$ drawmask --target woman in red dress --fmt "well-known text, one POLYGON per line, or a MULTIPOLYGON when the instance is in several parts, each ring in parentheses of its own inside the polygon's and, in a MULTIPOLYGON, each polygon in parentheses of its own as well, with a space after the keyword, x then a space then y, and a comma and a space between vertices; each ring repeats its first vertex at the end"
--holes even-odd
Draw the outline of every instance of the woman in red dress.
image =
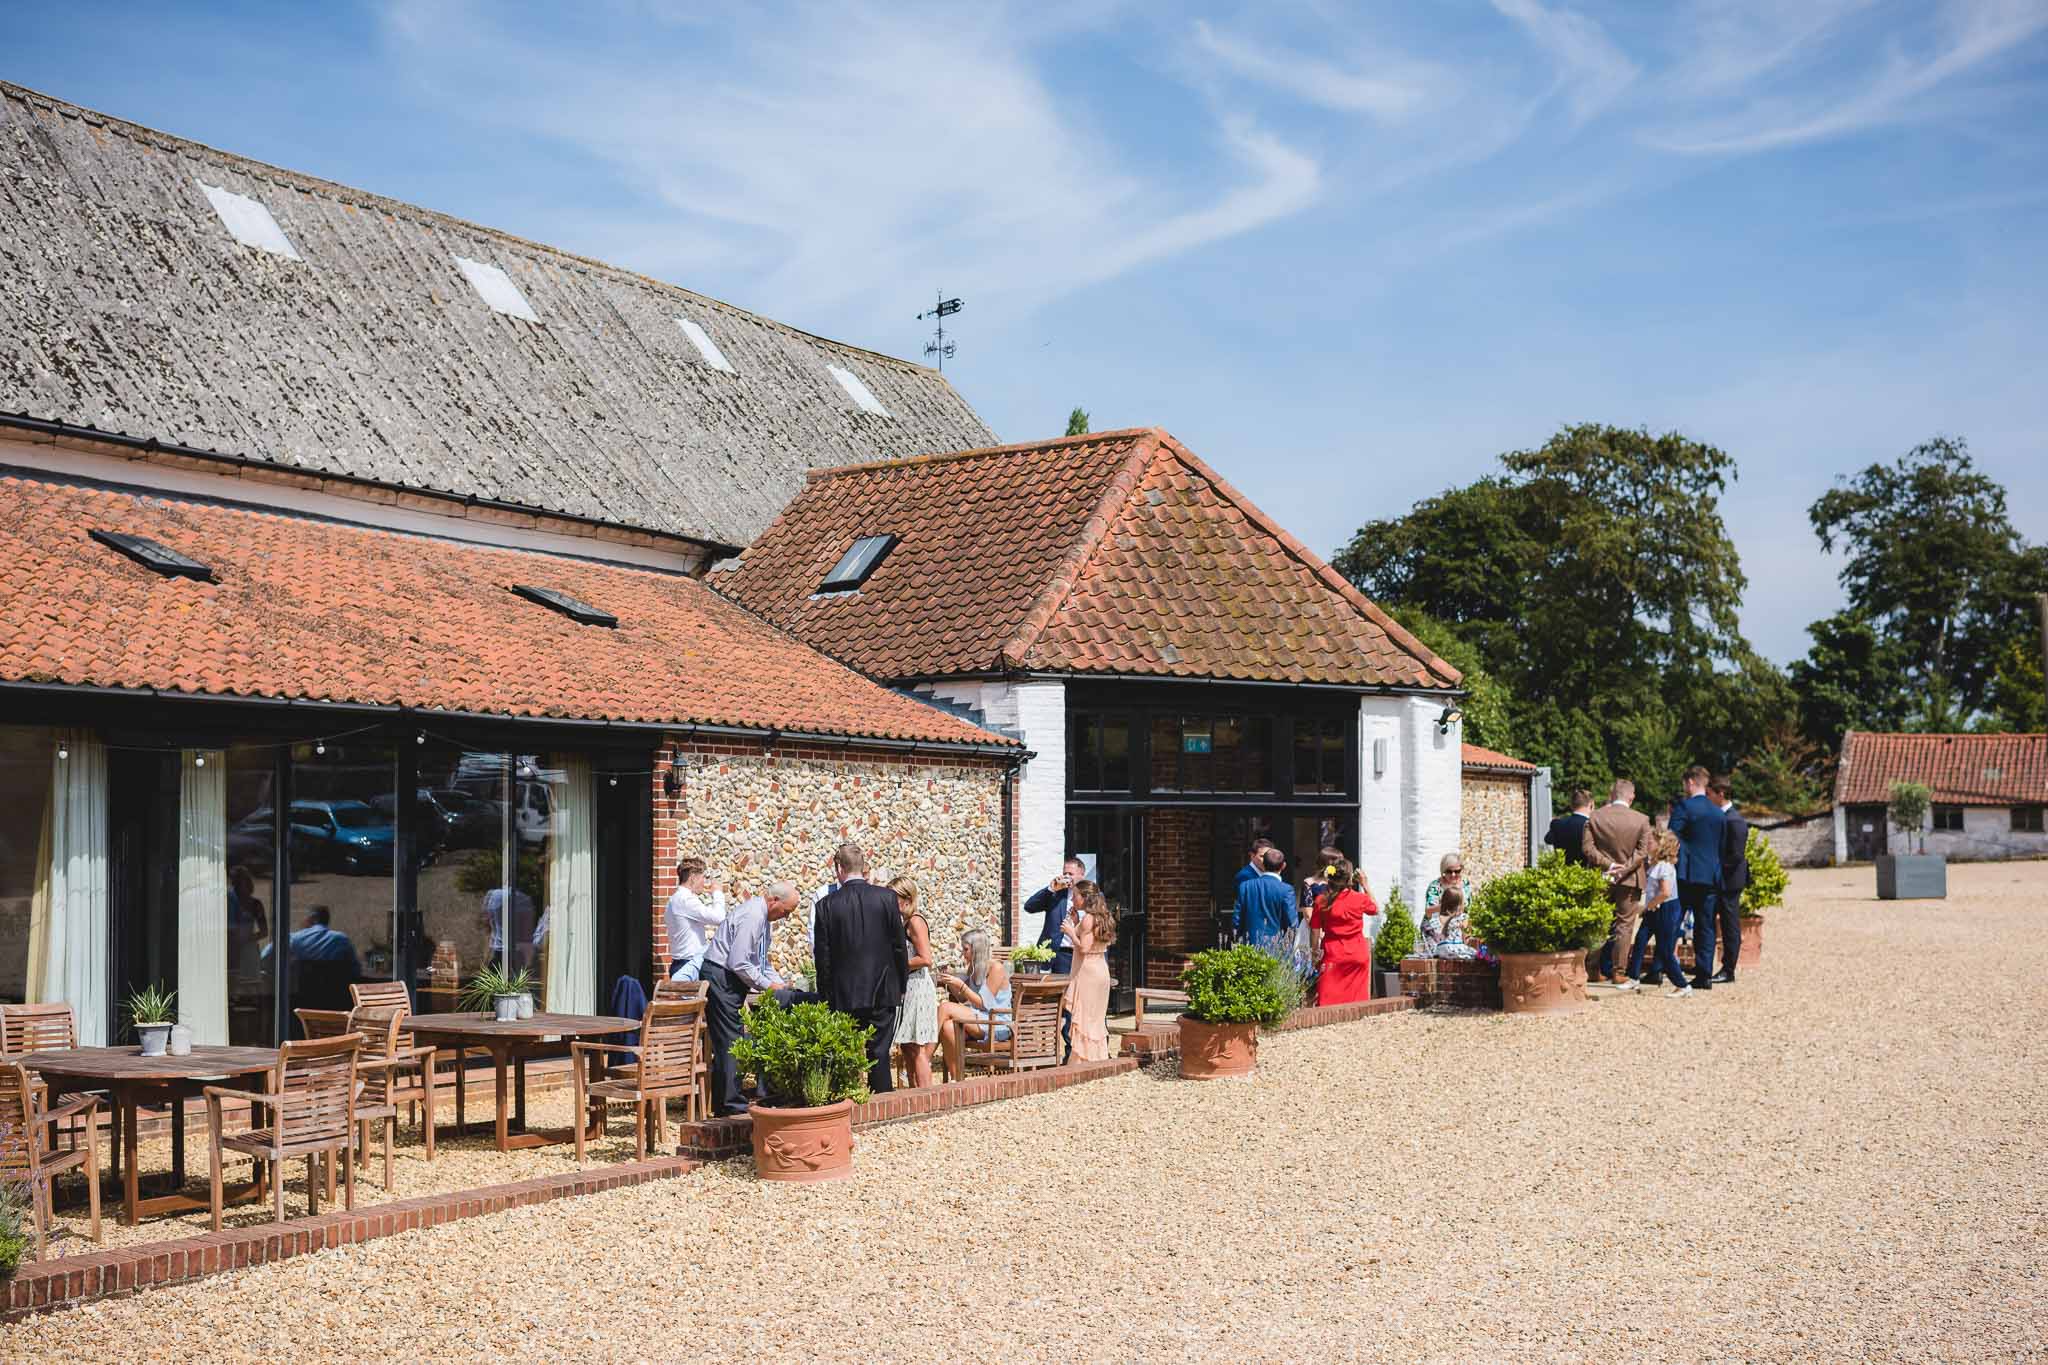
POLYGON ((1321 956, 1316 1003, 1323 1006, 1369 1000, 1372 995, 1373 943, 1368 931, 1380 913, 1361 876, 1348 859, 1339 857, 1329 865, 1326 889, 1316 901, 1311 920, 1321 956))

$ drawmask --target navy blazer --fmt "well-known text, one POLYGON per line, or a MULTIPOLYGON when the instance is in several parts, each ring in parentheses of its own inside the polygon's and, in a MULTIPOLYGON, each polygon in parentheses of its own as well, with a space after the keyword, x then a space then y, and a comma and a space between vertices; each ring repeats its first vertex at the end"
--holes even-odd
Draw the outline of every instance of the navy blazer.
POLYGON ((1242 880, 1238 888, 1234 910, 1235 925, 1241 941, 1261 947, 1295 928, 1300 920, 1294 889, 1276 876, 1262 875, 1242 880))
POLYGON ((1676 868, 1677 880, 1720 888, 1723 876, 1723 839, 1726 822, 1724 815, 1708 796, 1703 793, 1689 797, 1674 805, 1669 820, 1669 830, 1678 837, 1680 845, 1676 868))
POLYGON ((1746 852, 1749 827, 1746 819, 1732 803, 1724 813, 1724 824, 1721 861, 1723 872, 1721 888, 1725 893, 1736 894, 1744 890, 1749 882, 1749 866, 1746 852))
POLYGON ((1050 887, 1042 887, 1025 901, 1024 911, 1028 914, 1044 914, 1044 921, 1038 943, 1059 950, 1060 929, 1070 904, 1071 891, 1053 892, 1050 887))

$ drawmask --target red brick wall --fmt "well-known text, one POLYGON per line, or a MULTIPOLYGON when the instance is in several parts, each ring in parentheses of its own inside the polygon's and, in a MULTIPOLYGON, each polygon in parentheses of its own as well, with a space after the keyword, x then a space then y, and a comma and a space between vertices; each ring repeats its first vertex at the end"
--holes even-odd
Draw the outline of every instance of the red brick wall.
POLYGON ((1177 989, 1186 957, 1194 951, 1215 946, 1214 922, 1210 870, 1211 848, 1214 838, 1214 815, 1204 810, 1161 808, 1145 813, 1145 877, 1147 921, 1146 986, 1177 989))

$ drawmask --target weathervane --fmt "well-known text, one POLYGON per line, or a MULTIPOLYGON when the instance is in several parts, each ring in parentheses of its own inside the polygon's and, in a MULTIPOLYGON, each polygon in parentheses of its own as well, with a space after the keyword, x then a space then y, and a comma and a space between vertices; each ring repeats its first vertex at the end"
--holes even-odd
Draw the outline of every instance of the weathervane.
POLYGON ((964 302, 959 298, 945 298, 941 289, 937 294, 937 302, 934 309, 918 314, 918 320, 929 318, 936 319, 934 339, 924 347, 924 354, 929 358, 935 358, 938 369, 942 372, 944 360, 953 356, 956 350, 955 344, 946 340, 944 319, 961 311, 964 302))

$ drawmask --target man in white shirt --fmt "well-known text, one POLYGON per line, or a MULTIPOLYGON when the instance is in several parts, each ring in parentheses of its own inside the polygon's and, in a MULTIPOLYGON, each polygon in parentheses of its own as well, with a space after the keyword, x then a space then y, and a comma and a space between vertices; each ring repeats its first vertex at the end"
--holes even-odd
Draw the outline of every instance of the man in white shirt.
POLYGON ((726 905, 722 884, 708 879, 704 860, 686 857, 677 866, 678 887, 667 903, 665 921, 670 957, 669 971, 671 980, 700 980, 703 961, 711 934, 726 918, 726 905))

